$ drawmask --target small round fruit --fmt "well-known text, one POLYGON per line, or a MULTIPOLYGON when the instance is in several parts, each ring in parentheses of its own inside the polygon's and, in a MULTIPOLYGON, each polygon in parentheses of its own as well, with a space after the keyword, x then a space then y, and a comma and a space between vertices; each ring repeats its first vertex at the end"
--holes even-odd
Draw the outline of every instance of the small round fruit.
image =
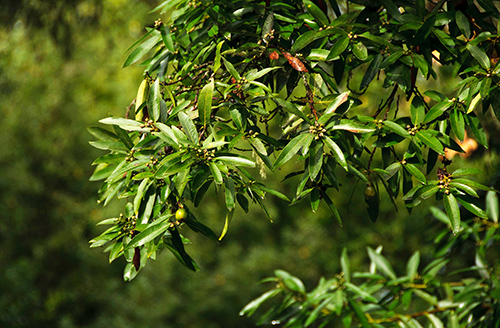
POLYGON ((186 218, 187 217, 187 213, 185 209, 181 208, 180 208, 176 211, 175 216, 177 220, 182 220, 186 218))
POLYGON ((376 196, 376 192, 375 188, 371 185, 367 185, 367 186, 365 190, 364 195, 366 199, 371 199, 375 197, 376 196))

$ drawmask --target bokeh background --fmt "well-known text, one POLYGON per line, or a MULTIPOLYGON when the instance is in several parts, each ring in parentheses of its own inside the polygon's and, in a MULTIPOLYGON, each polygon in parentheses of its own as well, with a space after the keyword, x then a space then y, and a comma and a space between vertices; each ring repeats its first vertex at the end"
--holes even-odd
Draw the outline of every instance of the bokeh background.
MULTIPOLYGON (((274 269, 284 269, 304 280, 308 288, 313 288, 321 276, 332 277, 339 271, 339 256, 344 246, 348 248, 354 270, 367 266, 366 247, 384 246, 384 253, 401 273, 409 256, 418 249, 423 253, 423 263, 432 260, 432 232, 444 228, 428 214, 429 201, 409 214, 400 203, 397 213, 388 200, 383 198, 379 220, 375 225, 368 219, 362 194, 364 188, 345 178, 343 192, 332 195, 344 219, 344 228, 340 227, 323 206, 314 215, 306 201, 292 207, 275 197, 267 200, 274 221, 270 222, 259 208, 253 207, 248 215, 237 211, 228 234, 220 245, 196 234, 186 234, 194 243, 186 248, 203 270, 195 273, 186 270, 168 253, 161 254, 156 262, 150 263, 132 282, 126 283, 122 280, 123 258, 108 265, 108 256, 99 249, 90 249, 88 241, 102 231, 97 222, 120 212, 121 203, 111 204, 104 208, 95 202, 99 183, 88 181, 93 169, 90 164, 101 152, 89 146, 88 141, 92 139, 86 128, 109 114, 122 115, 134 97, 141 80, 142 69, 138 67, 121 68, 127 48, 144 33, 144 27, 153 25, 159 14, 150 12, 160 1, 106 0, 2 0, 0 6, 0 327, 254 327, 254 320, 238 316, 242 307, 269 287, 257 283, 263 278, 272 275, 274 269)), ((478 150, 466 159, 454 159, 455 168, 464 163, 483 169, 487 173, 478 180, 498 188, 498 138, 492 137, 489 150, 478 150)), ((214 194, 197 213, 199 218, 216 231, 222 230, 225 214, 222 200, 214 194)), ((284 174, 268 174, 267 183, 288 194, 295 192, 279 180, 284 174)), ((377 90, 375 86, 363 98, 365 110, 378 106, 377 90)), ((482 118, 490 135, 499 135, 498 121, 487 114, 482 118)), ((450 78, 444 70, 439 80, 431 83, 451 86, 450 78)), ((472 252, 458 257, 462 263, 473 264, 472 252)))

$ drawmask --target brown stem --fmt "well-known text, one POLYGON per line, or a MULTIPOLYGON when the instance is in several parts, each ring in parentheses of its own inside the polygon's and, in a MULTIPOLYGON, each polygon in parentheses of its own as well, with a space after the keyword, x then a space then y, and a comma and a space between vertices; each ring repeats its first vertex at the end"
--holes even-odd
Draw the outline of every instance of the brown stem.
POLYGON ((386 107, 386 111, 383 120, 387 120, 387 116, 393 101, 394 101, 395 95, 397 91, 398 87, 398 85, 396 84, 393 89, 390 96, 389 97, 383 107, 379 108, 374 116, 373 116, 374 118, 378 116, 384 107, 386 107))

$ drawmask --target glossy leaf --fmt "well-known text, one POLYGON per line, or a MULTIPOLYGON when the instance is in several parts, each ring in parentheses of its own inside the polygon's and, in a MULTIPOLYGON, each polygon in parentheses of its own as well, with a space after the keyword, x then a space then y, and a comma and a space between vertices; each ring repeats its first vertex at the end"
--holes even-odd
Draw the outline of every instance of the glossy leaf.
POLYGON ((129 249, 142 246, 143 245, 164 233, 170 226, 170 222, 168 219, 169 215, 156 221, 155 224, 151 225, 132 239, 126 246, 125 244, 125 249, 129 249))
POLYGON ((374 57, 364 75, 360 85, 360 89, 362 90, 366 88, 379 72, 380 65, 382 61, 383 57, 380 53, 374 57))
POLYGON ((293 139, 289 141, 287 145, 281 152, 277 158, 273 165, 273 169, 275 169, 287 162, 296 154, 303 145, 303 143, 309 136, 308 132, 297 136, 293 139))
POLYGON ((471 55, 475 58, 484 69, 489 69, 490 67, 490 62, 489 58, 485 52, 480 48, 474 45, 469 43, 466 47, 469 51, 471 55))
POLYGON ((344 35, 339 38, 332 47, 329 54, 326 59, 328 61, 334 59, 345 51, 349 45, 350 41, 350 38, 346 35, 344 35))
POLYGON ((381 255, 377 253, 372 249, 368 247, 367 250, 368 250, 368 254, 372 262, 374 262, 376 266, 380 271, 393 280, 397 278, 397 277, 392 266, 388 260, 384 257, 381 255))
POLYGON ((340 148, 332 139, 327 136, 326 135, 323 139, 324 143, 331 149, 334 156, 337 162, 347 171, 348 171, 348 167, 346 159, 344 154, 340 148))
POLYGON ((417 125, 423 122, 425 115, 425 105, 423 101, 419 96, 415 96, 412 101, 411 106, 411 120, 414 125, 417 125))
POLYGON ((158 32, 156 30, 154 34, 153 32, 153 36, 148 39, 145 40, 135 48, 132 52, 127 58, 125 62, 122 67, 126 67, 135 63, 138 61, 152 49, 161 39, 161 34, 158 32))
POLYGON ((426 131, 417 131, 416 134, 417 138, 421 141, 426 145, 438 153, 443 155, 444 154, 444 150, 443 146, 439 140, 433 136, 430 132, 426 131))
POLYGON ((444 197, 444 206, 447 214, 449 218, 452 229, 453 234, 456 235, 458 232, 460 228, 460 211, 458 205, 458 203, 454 195, 450 193, 451 194, 446 194, 444 197))
POLYGON ((184 132, 192 144, 197 144, 199 139, 198 131, 197 130, 192 120, 188 115, 181 111, 178 115, 181 124, 184 132))
POLYGON ((212 96, 214 88, 214 80, 212 79, 208 84, 203 87, 199 95, 198 100, 197 106, 200 120, 204 128, 210 124, 211 111, 212 107, 212 96))

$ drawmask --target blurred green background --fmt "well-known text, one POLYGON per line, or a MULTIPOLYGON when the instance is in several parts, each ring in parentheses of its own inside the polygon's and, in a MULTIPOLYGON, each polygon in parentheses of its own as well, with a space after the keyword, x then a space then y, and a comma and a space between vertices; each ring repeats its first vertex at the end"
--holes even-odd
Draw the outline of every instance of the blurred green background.
MULTIPOLYGON (((344 220, 344 228, 340 227, 324 207, 313 215, 306 200, 293 208, 275 197, 266 201, 275 220, 271 223, 260 209, 253 207, 250 213, 236 212, 230 231, 221 244, 216 244, 201 236, 187 233, 194 245, 186 248, 203 270, 195 274, 186 270, 168 253, 160 254, 158 262, 150 263, 130 284, 122 280, 124 259, 108 264, 108 256, 99 249, 90 249, 87 241, 103 230, 95 223, 120 212, 119 203, 103 208, 95 202, 98 183, 88 181, 93 169, 90 163, 101 153, 87 145, 92 138, 85 129, 108 114, 123 115, 135 94, 141 80, 142 69, 138 67, 121 69, 126 49, 143 34, 144 26, 152 26, 159 15, 148 12, 157 5, 158 1, 104 0, 43 1, 39 0, 3 0, 0 5, 0 241, 0 327, 254 327, 254 321, 237 315, 243 306, 266 289, 257 282, 279 268, 301 277, 311 289, 321 276, 331 277, 339 271, 339 256, 343 247, 347 247, 355 269, 367 265, 365 247, 383 245, 385 254, 399 270, 406 265, 407 258, 418 248, 423 252, 423 263, 431 260, 432 231, 442 228, 427 212, 429 202, 409 215, 401 205, 396 213, 387 199, 382 202, 380 220, 373 225, 367 217, 362 196, 363 186, 358 186, 351 199, 352 181, 344 179, 345 190, 333 196, 344 220)), ((477 151, 467 163, 486 170, 481 182, 498 186, 498 142, 493 139, 489 151, 477 151)), ((216 231, 222 230, 225 214, 222 199, 213 196, 196 214, 216 231)), ((276 179, 284 174, 268 174, 267 183, 290 195, 293 191, 276 179)), ((378 105, 375 89, 364 96, 365 108, 378 105)), ((497 121, 483 116, 490 134, 498 133, 497 121)), ((473 255, 464 254, 459 261, 473 264, 473 255)), ((460 159, 454 165, 460 167, 460 159)))

